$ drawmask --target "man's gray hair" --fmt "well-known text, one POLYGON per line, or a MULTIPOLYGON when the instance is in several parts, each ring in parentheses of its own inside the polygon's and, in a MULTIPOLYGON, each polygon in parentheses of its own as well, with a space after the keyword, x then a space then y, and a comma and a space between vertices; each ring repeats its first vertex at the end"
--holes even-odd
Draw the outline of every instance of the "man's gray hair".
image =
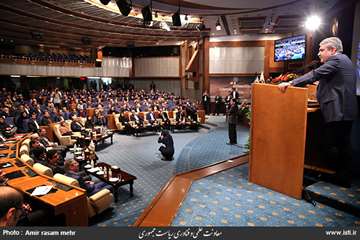
POLYGON ((342 53, 343 51, 343 47, 342 42, 339 38, 335 37, 330 37, 328 38, 327 38, 321 41, 319 45, 329 45, 326 47, 335 48, 336 50, 336 52, 342 53))

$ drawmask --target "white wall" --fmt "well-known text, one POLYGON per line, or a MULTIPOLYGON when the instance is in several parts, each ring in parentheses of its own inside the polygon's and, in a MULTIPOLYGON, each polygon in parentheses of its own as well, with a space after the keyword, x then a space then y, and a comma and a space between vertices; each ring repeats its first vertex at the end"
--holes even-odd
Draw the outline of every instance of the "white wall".
POLYGON ((265 71, 264 70, 265 47, 211 47, 209 50, 209 74, 220 74, 227 73, 225 74, 244 73, 252 73, 265 71))
POLYGON ((135 77, 179 77, 179 65, 180 61, 178 56, 174 57, 152 57, 136 58, 134 59, 135 77))

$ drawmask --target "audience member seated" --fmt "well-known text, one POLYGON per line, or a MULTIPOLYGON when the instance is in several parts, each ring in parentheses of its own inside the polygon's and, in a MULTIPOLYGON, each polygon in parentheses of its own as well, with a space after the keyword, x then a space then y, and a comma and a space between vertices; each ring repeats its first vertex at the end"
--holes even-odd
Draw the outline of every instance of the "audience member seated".
POLYGON ((129 114, 130 121, 129 122, 131 128, 132 134, 133 132, 135 136, 139 136, 137 135, 143 130, 144 126, 144 122, 142 118, 137 114, 135 110, 132 110, 131 114, 129 114))
POLYGON ((170 128, 171 124, 170 119, 168 115, 167 111, 166 111, 162 108, 161 107, 160 117, 162 121, 162 124, 163 128, 170 130, 170 128))
POLYGON ((32 139, 30 142, 30 157, 36 162, 38 162, 42 163, 46 162, 47 157, 46 156, 46 150, 41 144, 39 140, 40 139, 32 139))
POLYGON ((45 148, 50 150, 53 149, 59 152, 62 157, 62 159, 65 159, 67 147, 65 146, 59 145, 56 143, 50 141, 47 136, 47 132, 45 128, 42 128, 40 131, 40 142, 45 148))
POLYGON ((85 124, 85 128, 89 129, 93 129, 94 127, 94 125, 92 117, 88 116, 87 116, 85 124))
POLYGON ((96 109, 94 113, 93 120, 94 125, 97 126, 106 126, 106 120, 104 116, 101 112, 100 110, 96 109))
POLYGON ((0 186, 0 226, 3 227, 12 227, 16 226, 18 221, 22 215, 23 197, 21 193, 17 190, 11 187, 7 186, 0 186))
POLYGON ((53 173, 59 173, 63 174, 65 173, 64 168, 64 163, 61 159, 60 156, 56 150, 49 150, 47 153, 47 161, 43 163, 42 164, 52 169, 53 173))
POLYGON ((41 121, 41 126, 49 126, 52 122, 49 111, 47 110, 45 110, 43 114, 43 117, 41 121))
POLYGON ((17 126, 17 132, 20 133, 26 133, 28 130, 27 122, 28 120, 28 116, 26 112, 24 111, 22 112, 20 112, 18 118, 17 116, 15 125, 17 126))
POLYGON ((119 122, 122 123, 123 127, 124 125, 124 132, 128 134, 132 134, 131 129, 131 127, 129 123, 129 118, 124 115, 126 114, 122 111, 119 115, 119 122))
POLYGON ((150 109, 148 113, 146 115, 146 119, 148 126, 147 124, 147 128, 150 128, 150 130, 158 131, 160 129, 159 126, 158 121, 156 119, 154 112, 150 109))
POLYGON ((40 127, 37 121, 37 114, 34 112, 32 112, 31 117, 28 122, 28 131, 34 133, 39 133, 40 129, 40 127))
POLYGON ((64 165, 65 169, 65 175, 72 178, 76 179, 79 183, 80 187, 86 190, 87 191, 87 195, 90 196, 102 190, 103 189, 108 189, 112 192, 112 187, 109 185, 103 182, 96 182, 91 181, 87 175, 81 172, 79 172, 79 163, 75 160, 71 159, 66 161, 64 165))
POLYGON ((9 138, 13 136, 14 136, 15 132, 16 132, 17 128, 6 123, 5 120, 5 116, 1 116, 0 119, 0 132, 5 138, 9 138))
POLYGON ((71 127, 71 131, 74 132, 80 132, 85 129, 84 128, 84 127, 81 122, 81 119, 75 115, 72 118, 71 127))

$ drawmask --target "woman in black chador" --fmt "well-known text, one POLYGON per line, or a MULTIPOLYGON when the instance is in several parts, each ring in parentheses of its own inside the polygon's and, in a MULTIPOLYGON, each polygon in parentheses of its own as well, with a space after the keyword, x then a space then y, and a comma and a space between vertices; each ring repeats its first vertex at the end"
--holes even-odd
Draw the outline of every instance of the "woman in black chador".
POLYGON ((159 150, 162 154, 163 156, 162 160, 171 161, 173 158, 174 152, 174 148, 173 139, 168 130, 163 130, 158 140, 158 143, 161 143, 165 145, 160 147, 159 150))

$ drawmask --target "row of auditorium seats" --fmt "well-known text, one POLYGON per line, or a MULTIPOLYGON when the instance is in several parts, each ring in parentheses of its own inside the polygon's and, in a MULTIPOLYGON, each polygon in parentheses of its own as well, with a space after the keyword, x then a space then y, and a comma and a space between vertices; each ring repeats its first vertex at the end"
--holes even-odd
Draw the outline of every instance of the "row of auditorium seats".
MULTIPOLYGON (((168 116, 170 121, 170 125, 171 129, 175 129, 177 125, 175 116, 176 116, 177 111, 164 111, 166 112, 168 116)), ((125 127, 123 123, 119 121, 120 114, 115 114, 114 112, 113 116, 115 124, 117 130, 122 131, 126 128, 125 127)), ((160 112, 156 111, 154 113, 156 120, 156 121, 159 126, 163 126, 164 122, 160 116, 160 112)), ((144 126, 148 125, 148 121, 147 121, 145 116, 146 116, 148 112, 140 112, 139 115, 144 121, 144 126)), ((130 119, 131 112, 124 112, 124 115, 125 119, 130 119)), ((134 128, 136 125, 134 121, 129 121, 129 125, 134 128)), ((198 123, 202 122, 199 116, 197 116, 197 123, 198 123)), ((191 123, 189 123, 190 127, 191 123)), ((108 124, 109 126, 112 124, 108 124)), ((110 122, 109 119, 108 122, 110 122)))
MULTIPOLYGON (((80 188, 77 180, 67 176, 58 173, 54 175, 50 168, 39 163, 34 163, 34 160, 29 156, 30 148, 30 139, 28 138, 21 142, 18 154, 19 157, 22 162, 30 167, 38 174, 49 177, 58 182, 78 188, 80 188)), ((88 217, 90 218, 96 215, 101 213, 110 207, 113 200, 113 194, 107 189, 103 189, 92 196, 87 197, 88 213, 88 217)))
POLYGON ((51 54, 39 52, 40 53, 30 53, 26 55, 21 55, 17 54, 15 55, 1 54, 0 57, 1 59, 18 60, 34 61, 53 62, 59 62, 66 63, 64 62, 85 63, 94 63, 95 59, 91 58, 90 56, 82 55, 69 54, 69 55, 64 54, 54 53, 51 54))

